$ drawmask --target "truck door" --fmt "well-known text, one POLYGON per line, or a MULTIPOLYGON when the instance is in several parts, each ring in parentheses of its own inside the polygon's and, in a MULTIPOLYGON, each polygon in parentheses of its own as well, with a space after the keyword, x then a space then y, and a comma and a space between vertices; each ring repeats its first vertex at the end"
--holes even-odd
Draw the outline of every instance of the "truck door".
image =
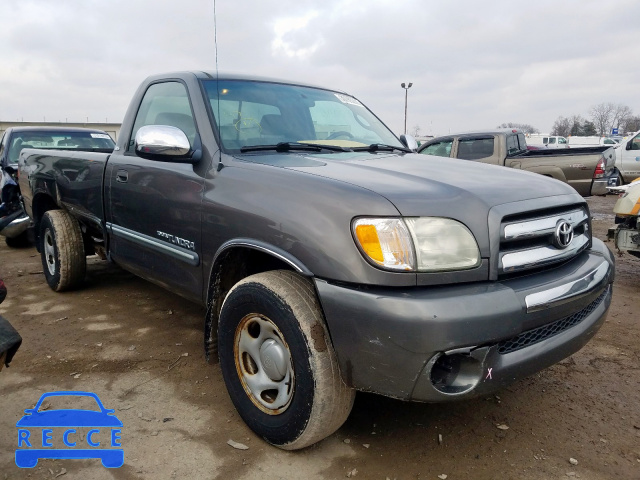
POLYGON ((201 300, 202 285, 201 262, 201 203, 204 180, 191 163, 177 163, 144 159, 135 154, 135 134, 140 127, 148 125, 167 125, 179 128, 185 133, 193 147, 198 130, 186 86, 182 82, 175 80, 151 84, 144 95, 139 107, 126 151, 115 151, 109 160, 105 175, 105 199, 107 227, 110 233, 110 251, 114 260, 138 275, 194 300, 201 300))

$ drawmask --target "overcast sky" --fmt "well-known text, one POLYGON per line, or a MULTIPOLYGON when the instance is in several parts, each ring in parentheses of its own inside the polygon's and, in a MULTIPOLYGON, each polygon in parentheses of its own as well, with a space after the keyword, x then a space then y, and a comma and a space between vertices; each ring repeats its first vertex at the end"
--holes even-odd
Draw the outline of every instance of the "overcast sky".
MULTIPOLYGON (((218 68, 222 71, 244 73, 303 81, 349 92, 366 104, 398 135, 404 129, 404 92, 401 82, 414 82, 408 93, 408 130, 418 124, 425 135, 495 127, 504 122, 528 123, 547 133, 558 116, 587 115, 591 106, 604 102, 623 103, 640 115, 640 59, 637 54, 640 37, 640 4, 639 0, 512 1, 337 0, 216 0, 218 68)), ((63 121, 120 122, 137 85, 149 74, 188 69, 215 70, 214 0, 0 0, 0 121, 63 121)))

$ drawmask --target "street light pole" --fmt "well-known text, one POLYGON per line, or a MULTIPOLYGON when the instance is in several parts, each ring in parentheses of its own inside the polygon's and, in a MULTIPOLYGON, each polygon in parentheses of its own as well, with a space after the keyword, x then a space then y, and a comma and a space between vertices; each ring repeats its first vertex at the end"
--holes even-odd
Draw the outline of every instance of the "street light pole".
POLYGON ((401 83, 401 87, 405 90, 405 105, 404 126, 404 133, 406 136, 407 132, 407 107, 408 93, 408 89, 412 87, 412 83, 408 83, 408 85, 405 85, 405 83, 401 83))

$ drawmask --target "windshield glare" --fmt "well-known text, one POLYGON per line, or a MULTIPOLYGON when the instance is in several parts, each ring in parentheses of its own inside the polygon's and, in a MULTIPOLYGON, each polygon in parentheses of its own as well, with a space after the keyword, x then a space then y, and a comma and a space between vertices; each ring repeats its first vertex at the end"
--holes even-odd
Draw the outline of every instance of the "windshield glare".
POLYGON ((314 88, 283 84, 255 81, 231 80, 210 80, 202 82, 220 131, 220 137, 225 150, 236 154, 241 148, 259 145, 273 145, 283 142, 294 142, 352 148, 378 144, 383 144, 404 148, 391 131, 355 98, 345 94, 314 88))

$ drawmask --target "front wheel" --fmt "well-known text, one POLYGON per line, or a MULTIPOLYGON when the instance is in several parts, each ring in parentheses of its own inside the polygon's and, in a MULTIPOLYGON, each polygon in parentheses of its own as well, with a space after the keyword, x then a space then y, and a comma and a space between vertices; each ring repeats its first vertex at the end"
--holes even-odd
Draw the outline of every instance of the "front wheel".
POLYGON ((49 210, 44 215, 40 223, 40 250, 44 275, 49 286, 55 291, 62 291, 72 289, 81 284, 84 279, 86 270, 86 259, 82 234, 80 227, 77 221, 66 212, 61 210, 49 210))
POLYGON ((221 369, 231 400, 246 424, 257 434, 273 445, 288 450, 304 448, 332 434, 344 423, 352 408, 355 392, 343 383, 335 356, 312 283, 291 271, 270 271, 248 277, 234 286, 225 299, 221 310, 219 324, 219 352, 221 369))

